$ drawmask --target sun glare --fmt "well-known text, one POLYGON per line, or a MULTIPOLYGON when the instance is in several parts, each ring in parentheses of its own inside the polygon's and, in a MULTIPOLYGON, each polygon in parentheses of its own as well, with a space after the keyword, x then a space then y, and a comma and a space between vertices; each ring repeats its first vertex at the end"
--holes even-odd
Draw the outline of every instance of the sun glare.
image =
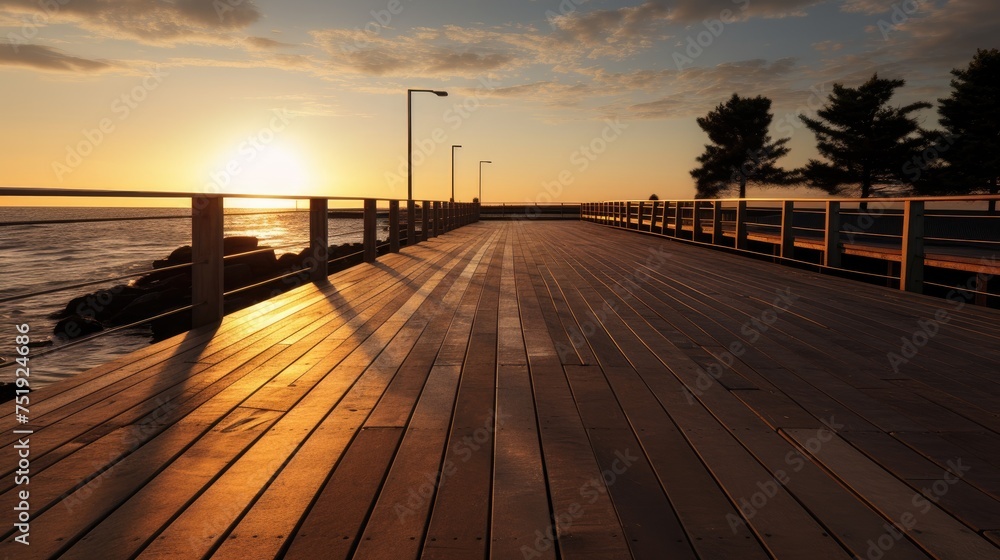
MULTIPOLYGON (((287 146, 273 145, 254 153, 252 158, 245 154, 236 168, 230 159, 229 169, 236 172, 229 174, 230 184, 225 190, 231 193, 265 195, 270 194, 291 195, 300 194, 307 195, 312 187, 310 172, 297 151, 287 146)), ((247 199, 231 199, 232 206, 251 207, 273 207, 294 206, 294 201, 247 199)))

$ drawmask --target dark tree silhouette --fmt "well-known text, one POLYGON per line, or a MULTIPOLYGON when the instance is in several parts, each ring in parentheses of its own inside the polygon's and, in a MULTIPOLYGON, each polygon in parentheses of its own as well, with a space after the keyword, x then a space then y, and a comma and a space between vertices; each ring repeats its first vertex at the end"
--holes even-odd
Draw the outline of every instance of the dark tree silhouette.
MULTIPOLYGON (((943 164, 939 172, 926 175, 930 181, 919 183, 926 194, 948 193, 969 194, 981 193, 1000 194, 998 179, 1000 175, 1000 49, 979 49, 967 68, 951 70, 953 92, 948 98, 940 99, 938 111, 943 131, 930 133, 932 144, 910 168, 911 174, 919 176, 920 171, 937 163, 943 164)), ((996 201, 990 201, 990 213, 996 213, 996 201)))
POLYGON ((850 88, 835 83, 826 105, 817 112, 818 119, 800 116, 806 127, 813 131, 817 138, 817 151, 829 161, 810 160, 801 173, 810 185, 835 195, 844 195, 858 187, 861 199, 875 194, 887 194, 894 189, 898 192, 909 188, 903 170, 905 163, 919 153, 924 141, 918 121, 910 114, 932 106, 927 102, 919 102, 896 108, 887 105, 896 89, 905 85, 905 80, 879 79, 876 73, 868 81, 856 88, 850 88))
POLYGON ((648 200, 653 201, 658 201, 659 199, 658 195, 655 194, 655 193, 650 195, 648 200))
POLYGON ((697 123, 708 135, 712 143, 705 146, 705 152, 696 159, 702 165, 689 173, 696 180, 697 198, 715 198, 735 188, 740 198, 746 198, 746 186, 751 183, 763 185, 788 184, 793 181, 792 174, 775 165, 777 160, 788 153, 787 138, 773 141, 767 132, 773 117, 770 111, 771 100, 764 97, 744 98, 734 93, 730 100, 720 104, 704 117, 697 119, 697 123))

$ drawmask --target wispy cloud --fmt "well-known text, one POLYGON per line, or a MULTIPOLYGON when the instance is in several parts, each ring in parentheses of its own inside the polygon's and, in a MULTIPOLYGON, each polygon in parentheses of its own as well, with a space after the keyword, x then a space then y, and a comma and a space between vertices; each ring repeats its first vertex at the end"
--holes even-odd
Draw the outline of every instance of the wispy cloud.
POLYGON ((759 59, 720 64, 713 67, 695 67, 660 77, 664 80, 663 87, 669 94, 651 101, 633 104, 627 107, 627 114, 637 118, 650 119, 689 117, 703 114, 735 92, 745 96, 763 95, 772 99, 776 104, 793 103, 801 97, 801 89, 796 86, 796 61, 790 57, 770 62, 759 59))
POLYGON ((106 61, 89 59, 69 55, 57 49, 37 44, 22 44, 0 43, 0 66, 11 66, 27 68, 44 71, 63 72, 82 72, 86 73, 112 69, 115 65, 106 61))
POLYGON ((235 39, 231 33, 245 28, 260 19, 261 14, 252 0, 79 0, 56 3, 58 9, 46 9, 44 3, 33 0, 1 0, 0 11, 6 14, 43 14, 47 21, 62 23, 72 23, 104 37, 131 40, 148 44, 171 44, 181 42, 209 43, 230 42, 235 39))

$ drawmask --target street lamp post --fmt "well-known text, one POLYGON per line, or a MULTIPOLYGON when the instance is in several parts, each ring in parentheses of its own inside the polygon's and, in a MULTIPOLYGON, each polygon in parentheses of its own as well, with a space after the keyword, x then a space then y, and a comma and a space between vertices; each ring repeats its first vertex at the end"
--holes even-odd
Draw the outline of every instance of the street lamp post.
POLYGON ((407 155, 407 245, 413 244, 415 237, 415 204, 413 199, 412 186, 412 93, 417 92, 423 92, 432 93, 440 97, 444 97, 449 94, 445 91, 441 91, 425 89, 407 89, 407 134, 408 138, 407 155))
POLYGON ((482 189, 482 166, 484 163, 488 164, 492 164, 492 161, 486 160, 481 160, 479 163, 479 202, 481 206, 483 204, 482 189))
POLYGON ((452 155, 451 182, 451 197, 450 202, 455 202, 455 149, 463 147, 460 145, 452 145, 452 155))

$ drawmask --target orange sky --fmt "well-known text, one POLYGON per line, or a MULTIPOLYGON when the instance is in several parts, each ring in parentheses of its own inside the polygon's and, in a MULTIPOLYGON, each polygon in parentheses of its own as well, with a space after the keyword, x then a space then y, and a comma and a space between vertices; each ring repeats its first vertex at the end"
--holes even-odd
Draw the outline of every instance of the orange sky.
MULTIPOLYGON (((925 5, 896 24, 890 6, 867 0, 749 3, 744 0, 613 2, 516 2, 471 5, 451 0, 422 4, 373 0, 342 5, 312 0, 181 3, 127 1, 129 10, 101 2, 54 3, 56 9, 28 0, 0 1, 0 108, 8 134, 0 135, 0 185, 76 188, 405 198, 406 88, 449 90, 449 97, 414 94, 414 198, 447 199, 450 193, 451 144, 461 144, 456 161, 456 199, 478 196, 479 160, 494 161, 483 169, 485 202, 565 202, 623 198, 690 198, 695 194, 689 172, 707 139, 694 120, 734 93, 772 97, 776 136, 791 136, 792 153, 780 163, 793 168, 815 156, 814 139, 795 118, 814 109, 835 80, 855 86, 876 71, 909 80, 897 102, 941 97, 947 94, 948 69, 967 64, 976 48, 996 46, 997 11, 983 2, 953 0, 925 5)), ((817 196, 817 191, 750 190, 750 196, 817 196)), ((935 112, 924 113, 925 126, 936 126, 935 112)), ((5 204, 38 203, 7 198, 5 204)))

